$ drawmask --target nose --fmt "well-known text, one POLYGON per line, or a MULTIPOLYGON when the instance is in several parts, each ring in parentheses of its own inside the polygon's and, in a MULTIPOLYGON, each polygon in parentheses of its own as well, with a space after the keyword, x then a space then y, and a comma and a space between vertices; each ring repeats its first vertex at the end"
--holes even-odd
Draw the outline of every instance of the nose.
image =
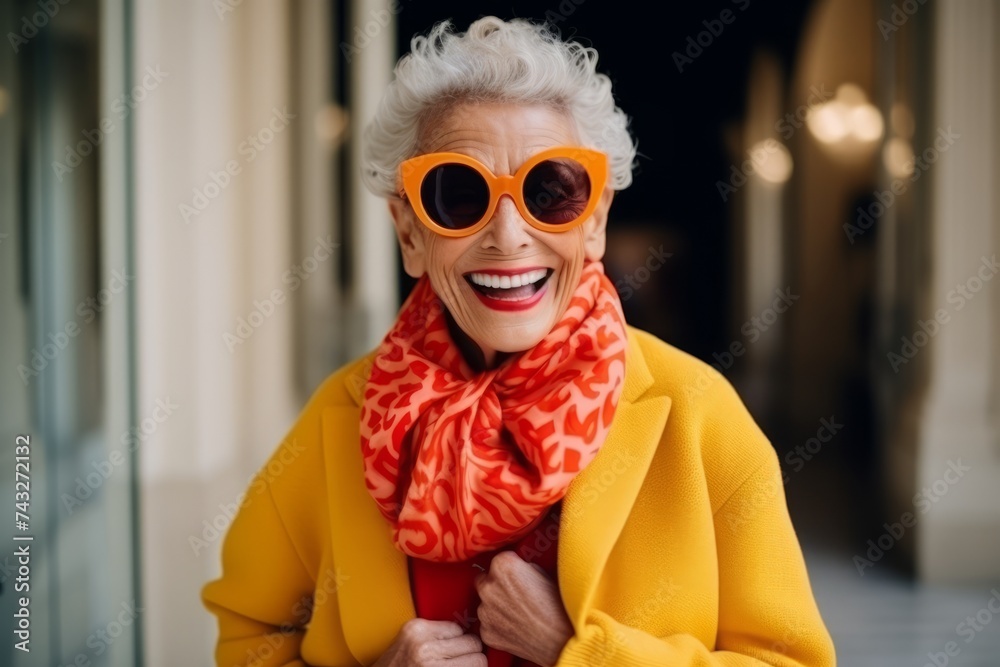
POLYGON ((495 249, 500 251, 504 254, 511 254, 530 245, 533 239, 529 231, 530 226, 520 213, 510 195, 502 195, 494 212, 493 216, 485 228, 486 233, 483 238, 481 246, 485 249, 495 249))

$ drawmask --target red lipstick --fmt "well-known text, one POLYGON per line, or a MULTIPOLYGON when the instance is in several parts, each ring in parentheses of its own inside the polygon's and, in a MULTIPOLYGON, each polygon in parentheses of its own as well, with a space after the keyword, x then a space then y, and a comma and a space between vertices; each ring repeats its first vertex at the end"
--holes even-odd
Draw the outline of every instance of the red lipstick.
POLYGON ((543 297, 548 288, 548 280, 546 279, 544 285, 530 298, 518 301, 495 299, 484 294, 473 288, 475 294, 483 304, 492 309, 500 311, 518 311, 530 309, 543 297))
MULTIPOLYGON (((489 308, 499 311, 523 311, 531 308, 543 298, 548 286, 548 281, 554 271, 547 267, 523 267, 514 269, 486 269, 465 274, 466 279, 481 302, 489 308), (498 276, 520 275, 531 271, 546 271, 546 276, 534 285, 541 284, 534 293, 527 297, 518 299, 510 298, 513 294, 503 294, 508 298, 501 298, 496 289, 481 288, 472 282, 471 273, 477 273, 498 276)), ((514 288, 518 290, 523 292, 522 288, 514 288)))

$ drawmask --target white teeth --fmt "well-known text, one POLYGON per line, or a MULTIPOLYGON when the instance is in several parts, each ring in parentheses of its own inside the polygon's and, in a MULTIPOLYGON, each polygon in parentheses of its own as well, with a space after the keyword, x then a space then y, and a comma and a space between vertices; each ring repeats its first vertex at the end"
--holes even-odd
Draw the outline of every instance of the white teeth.
POLYGON ((470 278, 473 283, 480 286, 504 289, 516 288, 535 283, 544 278, 548 271, 544 269, 540 269, 509 276, 507 275, 502 276, 498 275, 481 273, 471 273, 470 278))

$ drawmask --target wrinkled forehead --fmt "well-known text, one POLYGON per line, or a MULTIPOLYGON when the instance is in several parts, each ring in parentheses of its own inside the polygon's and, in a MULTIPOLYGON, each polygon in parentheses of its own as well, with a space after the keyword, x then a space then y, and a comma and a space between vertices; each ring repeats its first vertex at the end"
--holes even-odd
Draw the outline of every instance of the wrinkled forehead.
POLYGON ((439 105, 426 115, 419 127, 418 154, 441 152, 454 152, 467 155, 481 162, 497 175, 512 174, 533 155, 555 146, 577 146, 579 142, 575 124, 567 111, 550 105, 536 104, 459 102, 439 105))

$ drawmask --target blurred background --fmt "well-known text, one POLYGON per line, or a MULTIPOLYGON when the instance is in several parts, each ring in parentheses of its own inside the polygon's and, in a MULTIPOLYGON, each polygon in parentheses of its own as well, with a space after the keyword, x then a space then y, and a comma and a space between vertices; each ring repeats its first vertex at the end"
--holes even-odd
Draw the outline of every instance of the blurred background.
POLYGON ((14 504, 15 436, 30 435, 31 624, 31 655, 13 649, 17 541, 0 539, 0 612, 7 623, 1 665, 208 665, 216 626, 198 599, 200 585, 219 574, 219 546, 246 483, 280 441, 313 390, 335 368, 377 345, 409 288, 385 205, 362 189, 358 171, 359 137, 411 36, 448 17, 462 29, 481 14, 549 20, 564 35, 596 47, 639 144, 635 182, 612 205, 606 268, 618 287, 630 322, 711 363, 734 384, 777 448, 785 471, 785 488, 819 603, 844 665, 1000 665, 1000 416, 1000 2, 989 0, 824 0, 774 3, 734 0, 659 6, 606 1, 234 0, 1 0, 0 10, 0 373, 0 499, 14 504))

